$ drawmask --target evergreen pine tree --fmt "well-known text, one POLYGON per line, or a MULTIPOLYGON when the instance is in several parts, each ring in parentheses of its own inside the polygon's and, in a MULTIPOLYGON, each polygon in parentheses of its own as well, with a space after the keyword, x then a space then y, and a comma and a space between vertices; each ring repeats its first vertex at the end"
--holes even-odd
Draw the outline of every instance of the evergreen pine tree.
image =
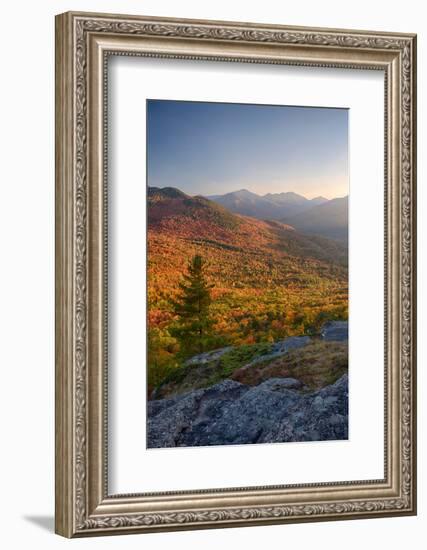
POLYGON ((204 271, 205 263, 200 255, 195 255, 189 263, 188 268, 188 273, 183 276, 183 281, 179 283, 180 291, 180 295, 173 303, 174 312, 178 317, 174 327, 171 330, 171 334, 179 341, 181 355, 185 357, 204 352, 208 348, 212 335, 212 329, 213 321, 210 315, 211 296, 210 291, 213 285, 208 284, 204 271))

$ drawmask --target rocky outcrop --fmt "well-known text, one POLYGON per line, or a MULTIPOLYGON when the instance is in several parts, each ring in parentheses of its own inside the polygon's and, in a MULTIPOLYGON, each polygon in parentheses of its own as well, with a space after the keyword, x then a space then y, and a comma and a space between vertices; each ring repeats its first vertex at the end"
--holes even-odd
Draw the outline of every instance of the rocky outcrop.
POLYGON ((313 393, 300 393, 301 384, 298 380, 287 378, 271 378, 255 386, 244 385, 236 381, 227 379, 210 387, 196 390, 167 399, 148 401, 148 448, 165 447, 198 446, 307 441, 340 440, 348 438, 348 375, 344 375, 333 384, 313 393))
POLYGON ((261 355, 255 358, 244 366, 247 368, 249 368, 257 364, 261 363, 278 358, 292 350, 296 349, 301 348, 307 345, 311 340, 309 336, 302 336, 298 337, 289 337, 283 340, 277 342, 271 345, 271 349, 269 353, 261 355))
POLYGON ((247 385, 257 385, 268 378, 292 378, 298 362, 293 361, 291 356, 300 357, 304 363, 310 367, 306 372, 298 375, 304 384, 310 386, 313 390, 324 386, 324 377, 330 385, 347 367, 347 350, 344 345, 348 338, 348 321, 330 321, 325 324, 316 336, 294 336, 269 344, 254 345, 251 352, 251 346, 246 346, 248 356, 234 357, 232 368, 228 368, 227 363, 230 357, 237 354, 242 347, 228 346, 196 355, 186 360, 180 368, 173 372, 171 376, 165 379, 162 384, 152 391, 150 398, 156 400, 182 395, 196 389, 208 387, 225 378, 229 378, 247 385), (311 371, 326 371, 326 376, 312 376, 311 371), (329 380, 328 371, 334 371, 333 380, 329 380), (319 357, 323 360, 324 365, 319 365, 319 357), (321 348, 322 341, 329 348, 321 348), (318 349, 318 358, 315 357, 316 345, 318 349))
POLYGON ((347 342, 327 342, 320 340, 314 340, 309 344, 299 349, 292 350, 272 360, 246 365, 233 371, 229 378, 246 385, 256 386, 271 378, 296 379, 303 384, 303 389, 307 391, 315 391, 333 383, 340 377, 348 371, 348 347, 347 342))
POLYGON ((231 345, 226 347, 207 352, 196 355, 185 361, 184 366, 199 365, 204 365, 210 363, 219 359, 233 348, 231 345))
MULTIPOLYGON (((253 365, 271 359, 277 358, 291 350, 303 347, 308 344, 311 340, 309 336, 299 336, 297 337, 290 337, 271 344, 271 348, 269 352, 253 359, 247 366, 253 365)), ((226 347, 203 353, 196 355, 185 361, 184 366, 186 367, 196 365, 205 365, 217 360, 233 349, 233 346, 228 346, 226 347)))
POLYGON ((321 335, 324 341, 332 341, 343 342, 348 340, 348 321, 331 321, 322 326, 321 335))

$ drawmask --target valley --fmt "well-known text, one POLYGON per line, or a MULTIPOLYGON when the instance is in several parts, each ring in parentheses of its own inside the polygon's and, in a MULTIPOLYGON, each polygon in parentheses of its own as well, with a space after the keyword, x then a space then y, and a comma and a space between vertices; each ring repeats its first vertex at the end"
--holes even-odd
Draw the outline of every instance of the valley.
POLYGON ((225 194, 207 197, 234 213, 252 217, 263 220, 275 220, 290 225, 302 233, 321 236, 347 243, 348 239, 348 196, 328 200, 320 195, 312 199, 308 199, 294 192, 268 193, 262 196, 244 189, 225 194))
POLYGON ((148 188, 148 395, 188 359, 180 354, 179 344, 172 334, 176 316, 173 303, 180 291, 179 285, 190 261, 196 255, 200 255, 205 263, 206 276, 212 287, 210 312, 213 322, 213 336, 208 347, 214 349, 230 346, 248 346, 268 344, 293 336, 315 335, 328 320, 347 320, 348 310, 348 286, 347 247, 339 241, 300 232, 290 225, 276 220, 264 220, 233 213, 218 203, 200 196, 192 197, 174 188, 148 188))

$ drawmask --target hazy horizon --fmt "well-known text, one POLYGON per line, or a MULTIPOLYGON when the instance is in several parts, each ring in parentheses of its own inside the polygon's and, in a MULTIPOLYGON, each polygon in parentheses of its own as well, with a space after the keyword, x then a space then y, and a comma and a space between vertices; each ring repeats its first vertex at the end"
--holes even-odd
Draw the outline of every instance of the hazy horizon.
MULTIPOLYGON (((149 188, 157 188, 163 190, 163 189, 172 187, 177 189, 192 197, 201 196, 206 198, 218 196, 222 196, 226 194, 235 193, 241 191, 247 191, 255 194, 260 197, 264 197, 270 193, 259 193, 246 188, 239 188, 233 189, 224 193, 217 193, 213 192, 209 194, 203 193, 188 193, 184 191, 180 188, 176 186, 167 185, 161 186, 152 185, 148 185, 149 188)), ((293 190, 287 191, 279 191, 275 194, 288 193, 294 193, 303 197, 309 200, 316 198, 322 197, 326 199, 323 195, 319 195, 311 197, 306 197, 303 193, 297 192, 293 190)), ((344 198, 348 196, 348 191, 345 195, 333 196, 328 199, 329 200, 344 198)))
POLYGON ((333 108, 276 106, 163 100, 147 100, 147 169, 148 185, 152 187, 176 187, 187 194, 208 196, 220 195, 245 189, 261 196, 270 193, 293 192, 310 199, 320 196, 330 199, 348 195, 348 110, 333 108))

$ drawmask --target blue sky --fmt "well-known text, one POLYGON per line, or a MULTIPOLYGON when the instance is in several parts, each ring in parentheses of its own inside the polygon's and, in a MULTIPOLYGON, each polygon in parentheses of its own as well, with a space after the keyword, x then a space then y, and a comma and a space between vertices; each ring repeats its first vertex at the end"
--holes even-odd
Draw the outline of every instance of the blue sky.
POLYGON ((348 109, 252 105, 159 100, 147 100, 148 185, 158 187, 173 186, 191 195, 207 195, 222 194, 244 188, 259 194, 293 191, 309 198, 321 195, 330 198, 348 195, 348 109))

